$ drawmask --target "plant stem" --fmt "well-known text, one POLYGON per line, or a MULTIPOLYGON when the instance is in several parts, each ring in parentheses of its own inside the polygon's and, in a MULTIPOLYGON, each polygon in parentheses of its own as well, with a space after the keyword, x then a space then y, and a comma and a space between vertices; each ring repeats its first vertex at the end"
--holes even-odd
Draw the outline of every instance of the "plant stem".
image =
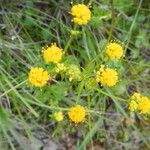
POLYGON ((111 12, 112 10, 111 17, 111 26, 109 36, 107 41, 109 42, 110 41, 112 37, 113 29, 115 21, 115 15, 114 8, 114 4, 113 0, 109 1, 111 2, 111 12))
MULTIPOLYGON (((68 40, 64 49, 64 52, 65 54, 68 49, 72 41, 74 36, 72 34, 69 38, 69 40, 68 40)), ((76 30, 77 26, 76 24, 73 29, 74 30, 76 30)))

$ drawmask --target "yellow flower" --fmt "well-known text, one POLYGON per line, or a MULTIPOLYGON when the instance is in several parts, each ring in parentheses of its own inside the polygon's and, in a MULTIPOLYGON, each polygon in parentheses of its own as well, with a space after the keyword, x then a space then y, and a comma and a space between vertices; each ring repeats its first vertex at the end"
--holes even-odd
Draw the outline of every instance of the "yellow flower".
POLYGON ((81 72, 78 66, 73 64, 74 65, 70 65, 67 69, 66 75, 69 77, 69 81, 76 80, 76 81, 80 81, 81 79, 81 72))
POLYGON ((146 114, 150 112, 150 99, 148 97, 144 96, 139 93, 135 93, 131 96, 130 100, 129 105, 130 112, 131 111, 139 110, 141 114, 146 114))
POLYGON ((133 100, 132 99, 129 103, 129 110, 133 112, 133 111, 137 110, 138 106, 137 102, 133 100))
POLYGON ((58 63, 57 66, 56 71, 57 73, 61 72, 65 72, 67 70, 67 66, 66 68, 65 64, 61 63, 58 63))
POLYGON ((99 71, 97 71, 96 76, 96 81, 98 82, 102 82, 100 83, 106 86, 111 87, 115 85, 116 85, 116 84, 118 81, 118 74, 114 69, 108 68, 103 69, 102 71, 101 67, 99 71))
POLYGON ((91 18, 91 11, 90 10, 86 5, 82 4, 76 4, 78 5, 74 5, 71 9, 71 13, 74 18, 72 20, 73 22, 79 25, 86 25, 89 21, 91 18))
POLYGON ((54 116, 57 121, 62 121, 64 117, 62 113, 63 112, 58 112, 54 113, 54 116))
POLYGON ((75 36, 79 34, 80 32, 81 31, 72 30, 70 31, 71 35, 75 35, 75 36))
POLYGON ((85 108, 79 105, 77 105, 75 106, 70 108, 69 113, 68 111, 68 115, 70 119, 71 120, 76 123, 78 123, 82 122, 85 118, 86 115, 85 108))
POLYGON ((122 46, 114 42, 112 43, 111 43, 107 46, 106 53, 111 59, 120 59, 123 55, 123 50, 122 46))
POLYGON ((47 48, 44 49, 43 54, 44 59, 46 63, 53 62, 54 63, 58 63, 62 58, 63 52, 61 48, 60 50, 59 46, 58 48, 54 42, 52 45, 51 43, 51 46, 47 48))
POLYGON ((138 105, 138 108, 142 114, 146 114, 150 112, 150 99, 147 98, 149 97, 143 96, 140 101, 138 105))
POLYGON ((132 100, 136 100, 138 103, 141 99, 142 95, 139 93, 134 93, 131 97, 132 100))
POLYGON ((42 68, 34 67, 32 68, 31 69, 29 73, 29 78, 28 79, 31 84, 38 87, 41 87, 47 84, 47 82, 50 78, 51 77, 47 74, 49 73, 42 68))

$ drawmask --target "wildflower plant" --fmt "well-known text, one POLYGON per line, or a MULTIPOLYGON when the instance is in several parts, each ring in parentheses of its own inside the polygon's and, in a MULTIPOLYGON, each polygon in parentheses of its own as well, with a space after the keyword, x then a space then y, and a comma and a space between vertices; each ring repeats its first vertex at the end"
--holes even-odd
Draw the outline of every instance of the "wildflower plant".
MULTIPOLYGON (((117 42, 111 41, 106 44, 106 48, 103 48, 103 58, 98 55, 91 61, 89 63, 86 68, 80 66, 79 64, 66 62, 68 56, 67 51, 71 45, 72 40, 78 36, 78 34, 84 32, 79 30, 78 26, 84 26, 88 24, 91 18, 92 13, 88 6, 84 4, 78 4, 72 6, 70 14, 73 16, 72 22, 75 24, 75 28, 70 31, 71 35, 66 47, 62 48, 62 49, 58 47, 56 43, 53 43, 42 50, 42 54, 46 65, 50 66, 53 62, 53 69, 47 71, 42 68, 35 67, 30 69, 29 76, 29 82, 34 86, 40 87, 47 86, 52 86, 47 84, 48 80, 52 80, 59 82, 63 81, 72 82, 71 84, 79 84, 80 93, 77 97, 75 106, 71 106, 68 109, 68 119, 75 123, 82 123, 86 118, 86 113, 91 110, 85 109, 86 106, 80 105, 80 96, 82 91, 86 88, 95 90, 104 93, 103 88, 112 88, 117 85, 121 81, 120 76, 119 69, 113 66, 112 60, 117 63, 117 61, 123 57, 124 53, 124 46, 117 42), (99 69, 93 68, 93 66, 91 71, 90 66, 95 58, 98 59, 97 57, 99 57, 103 60, 99 62, 98 66, 100 66, 99 69), (63 79, 62 77, 57 81, 57 76, 59 75, 63 75, 63 79), (53 71, 54 76, 50 77, 48 72, 52 73, 53 71), (86 71, 89 71, 87 76, 86 71), (82 88, 80 87, 82 84, 82 88)), ((134 111, 139 110, 141 114, 145 114, 149 113, 149 99, 146 97, 142 97, 140 94, 136 93, 132 97, 129 103, 129 107, 130 111, 134 111)), ((64 117, 61 111, 54 113, 54 118, 58 121, 63 121, 64 117)), ((60 103, 56 103, 57 105, 60 103)))
MULTIPOLYGON (((7 79, 7 72, 0 69, 0 73, 6 74, 2 77, 5 82, 1 84, 4 91, 4 96, 12 95, 14 97, 13 93, 18 97, 10 102, 16 106, 14 112, 18 112, 19 118, 23 118, 25 113, 28 121, 34 116, 34 120, 40 124, 44 123, 49 124, 45 126, 50 127, 50 131, 54 129, 53 137, 60 135, 65 132, 69 132, 74 133, 75 130, 82 130, 82 136, 86 136, 80 144, 79 149, 85 149, 90 140, 92 146, 93 144, 92 138, 96 135, 99 140, 104 140, 100 137, 108 131, 103 129, 104 127, 109 129, 116 122, 111 118, 122 118, 121 124, 125 124, 125 128, 119 132, 124 132, 127 130, 127 126, 130 126, 138 131, 138 130, 135 124, 129 125, 127 122, 131 119, 133 114, 143 121, 149 120, 150 114, 150 100, 148 96, 144 96, 149 92, 143 90, 142 86, 149 86, 146 84, 140 84, 139 79, 144 81, 145 71, 142 75, 143 68, 139 67, 141 63, 146 69, 147 64, 142 64, 143 62, 135 63, 133 57, 130 61, 126 55, 129 55, 128 51, 130 50, 129 46, 130 42, 126 40, 126 36, 121 35, 118 37, 114 35, 119 32, 114 17, 118 10, 116 10, 113 5, 110 11, 108 7, 96 9, 99 2, 90 1, 88 4, 71 4, 68 10, 62 15, 63 21, 59 21, 59 20, 52 22, 51 28, 47 28, 47 32, 41 29, 42 35, 48 37, 45 39, 40 41, 36 50, 30 54, 26 51, 27 60, 22 60, 23 64, 28 72, 25 77, 23 74, 21 77, 14 79, 12 83, 7 79), (14 87, 12 86, 21 78, 26 78, 26 80, 14 87), (134 90, 128 91, 131 83, 135 83, 134 90), (18 109, 19 103, 23 104, 23 109, 18 109), (139 90, 141 93, 130 94, 139 90), (11 89, 6 89, 8 85, 11 89), (21 93, 19 89, 24 89, 21 93), (138 79, 134 77, 138 75, 138 79), (101 134, 96 133, 100 131, 101 134), (105 28, 105 23, 107 24, 105 28)), ((24 134, 30 135, 30 129, 24 134)), ((121 17, 125 17, 120 10, 121 17)), ((50 20, 47 17, 44 22, 50 20)), ((8 76, 11 80, 13 76, 8 76)), ((130 139, 131 134, 126 142, 130 139)), ((128 34, 129 38, 132 34, 128 34)), ((14 66, 13 70, 17 70, 14 66)), ((41 27, 45 25, 42 23, 41 27)), ((131 26, 130 30, 134 27, 131 26)), ((21 45, 22 47, 27 44, 21 45)), ((17 73, 20 75, 19 70, 17 73)), ((26 124, 22 124, 26 127, 26 124)), ((23 69, 22 64, 20 65, 23 69)))

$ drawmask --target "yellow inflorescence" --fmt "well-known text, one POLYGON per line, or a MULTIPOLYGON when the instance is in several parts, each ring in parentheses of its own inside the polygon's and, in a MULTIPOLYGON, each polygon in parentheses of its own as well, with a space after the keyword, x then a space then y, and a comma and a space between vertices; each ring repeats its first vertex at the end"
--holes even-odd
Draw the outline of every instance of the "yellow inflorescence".
POLYGON ((107 46, 106 53, 107 54, 109 58, 114 59, 120 59, 123 55, 123 50, 122 46, 117 43, 113 42, 114 43, 111 43, 107 46))
POLYGON ((134 93, 131 97, 129 101, 129 109, 130 111, 134 111, 139 110, 141 114, 146 114, 150 112, 150 99, 148 97, 144 96, 143 96, 139 93, 134 93))
POLYGON ((99 71, 97 71, 96 76, 96 81, 99 82, 105 86, 111 87, 115 85, 116 85, 116 84, 118 81, 118 74, 115 70, 110 68, 107 68, 103 69, 101 67, 99 71))
POLYGON ((73 35, 75 36, 81 33, 80 32, 80 31, 75 30, 71 30, 70 32, 72 36, 73 35))
POLYGON ((56 71, 57 73, 64 72, 68 69, 67 68, 64 63, 58 63, 56 69, 56 71))
POLYGON ((76 81, 80 81, 81 79, 81 72, 78 66, 73 64, 73 65, 68 66, 66 73, 66 74, 69 78, 69 81, 75 80, 76 81))
POLYGON ((90 21, 91 17, 91 11, 90 10, 86 5, 82 4, 76 4, 78 5, 74 5, 71 9, 71 13, 74 18, 72 20, 73 22, 79 25, 85 25, 90 21))
POLYGON ((46 72, 43 68, 34 67, 36 68, 31 68, 30 72, 29 73, 29 78, 28 79, 31 84, 38 87, 42 87, 48 83, 46 82, 50 79, 50 75, 49 77, 47 70, 46 72))
POLYGON ((130 111, 132 111, 132 112, 136 110, 137 110, 138 106, 137 102, 133 100, 131 100, 129 106, 130 111))
POLYGON ((53 63, 57 63, 62 59, 63 53, 62 49, 59 48, 59 46, 58 48, 54 42, 50 47, 44 49, 43 54, 44 59, 46 63, 52 62, 53 63))
POLYGON ((138 103, 141 99, 142 95, 139 93, 135 93, 131 96, 131 100, 136 100, 138 103))
POLYGON ((142 114, 146 114, 150 112, 150 99, 147 98, 149 97, 143 96, 142 96, 141 100, 138 104, 138 109, 142 114))
POLYGON ((63 112, 56 112, 54 115, 55 119, 58 121, 62 121, 64 117, 62 113, 63 112))
POLYGON ((76 123, 80 123, 81 122, 85 119, 86 113, 85 108, 79 105, 77 105, 75 106, 70 108, 69 113, 68 111, 68 115, 70 119, 70 120, 76 123))

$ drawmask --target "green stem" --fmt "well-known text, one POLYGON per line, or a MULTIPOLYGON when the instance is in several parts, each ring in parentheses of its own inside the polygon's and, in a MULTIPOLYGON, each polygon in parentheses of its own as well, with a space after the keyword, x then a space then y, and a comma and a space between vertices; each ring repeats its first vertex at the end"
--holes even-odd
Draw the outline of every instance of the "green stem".
POLYGON ((111 26, 109 36, 106 43, 103 45, 102 50, 102 51, 99 52, 96 57, 91 60, 87 66, 88 66, 92 63, 99 58, 103 50, 106 46, 110 41, 112 37, 113 29, 115 21, 115 17, 114 4, 113 0, 111 0, 111 11, 112 9, 111 18, 111 26))
MULTIPOLYGON (((72 34, 66 44, 65 48, 64 49, 64 53, 66 53, 72 41, 74 36, 72 34)), ((77 26, 76 24, 73 29, 74 30, 76 30, 77 26)))
POLYGON ((73 36, 71 35, 64 49, 64 52, 65 54, 68 49, 73 39, 73 36))
POLYGON ((93 2, 93 0, 90 0, 88 4, 89 7, 93 2))
POLYGON ((112 10, 111 17, 111 26, 109 36, 107 41, 109 42, 110 41, 112 37, 113 29, 115 21, 115 15, 114 8, 114 4, 113 0, 111 0, 111 12, 112 10))
POLYGON ((125 48, 125 54, 128 47, 131 37, 132 31, 136 21, 138 14, 142 4, 143 0, 140 0, 140 2, 137 10, 133 21, 129 30, 128 38, 125 48))
POLYGON ((126 101, 128 100, 115 96, 111 95, 108 93, 100 89, 96 89, 97 91, 111 98, 112 98, 122 101, 126 101))

